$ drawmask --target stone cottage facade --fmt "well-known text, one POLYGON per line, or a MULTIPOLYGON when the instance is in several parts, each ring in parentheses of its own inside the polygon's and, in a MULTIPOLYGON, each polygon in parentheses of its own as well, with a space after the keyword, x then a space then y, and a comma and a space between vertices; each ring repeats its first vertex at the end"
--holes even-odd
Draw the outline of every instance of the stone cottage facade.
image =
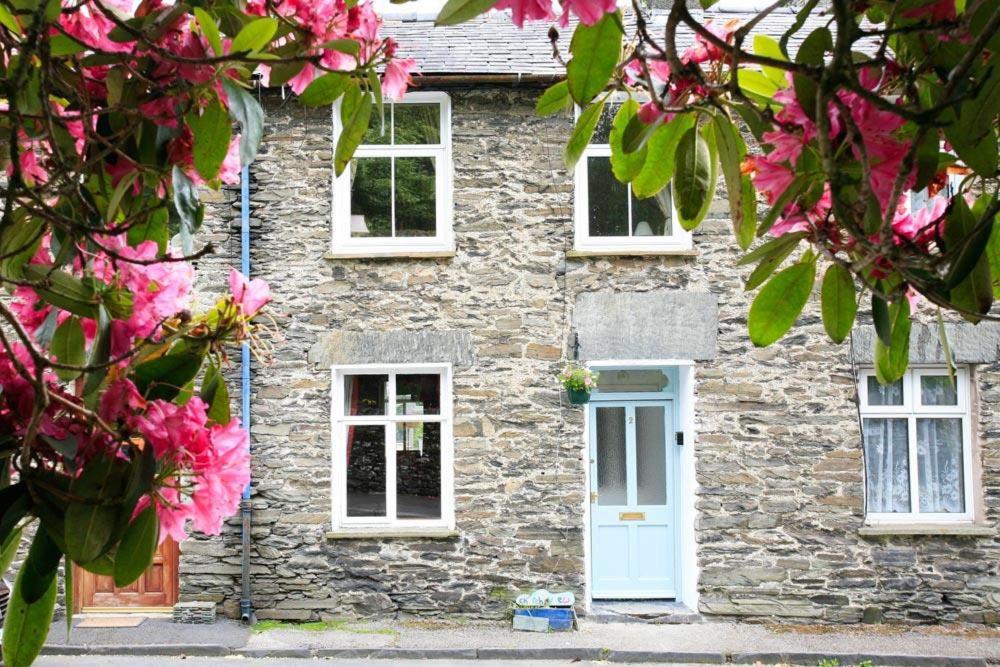
MULTIPOLYGON (((425 18, 388 20, 387 28, 421 64, 415 95, 387 110, 387 131, 373 130, 346 180, 333 177, 334 122, 329 109, 307 110, 273 90, 262 94, 268 121, 261 155, 250 171, 251 272, 272 284, 278 336, 270 365, 254 365, 251 386, 253 469, 250 565, 252 602, 257 617, 298 620, 363 615, 504 616, 517 592, 538 588, 575 592, 580 612, 598 613, 610 599, 673 599, 703 619, 737 618, 818 622, 1000 622, 1000 330, 989 325, 949 325, 960 373, 956 393, 940 383, 944 359, 931 330, 915 326, 912 372, 900 386, 881 391, 867 380, 871 331, 860 325, 851 345, 831 346, 812 303, 790 335, 767 349, 754 349, 746 334, 747 295, 721 192, 702 228, 689 237, 671 231, 669 199, 640 203, 606 178, 600 145, 591 148, 575 173, 566 170, 561 155, 572 117, 537 118, 532 109, 543 88, 558 76, 542 26, 514 34, 506 19, 488 16, 461 28, 433 29, 425 18), (571 406, 554 378, 572 360, 602 371, 600 388, 588 406, 571 406)), ((191 538, 180 547, 180 599, 216 601, 228 615, 239 615, 241 542, 239 522, 217 538, 191 538)), ((211 239, 227 252, 205 265, 207 275, 238 257, 241 193, 233 190, 213 205, 211 239)), ((775 14, 760 29, 779 33, 793 16, 775 14)))

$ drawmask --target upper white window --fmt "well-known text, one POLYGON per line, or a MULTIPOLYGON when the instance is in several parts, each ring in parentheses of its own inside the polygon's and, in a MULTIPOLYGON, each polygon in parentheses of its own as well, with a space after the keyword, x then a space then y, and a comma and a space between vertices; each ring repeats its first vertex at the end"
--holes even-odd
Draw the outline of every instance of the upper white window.
POLYGON ((908 370, 901 380, 886 386, 880 385, 872 370, 861 373, 859 389, 866 473, 867 518, 875 522, 950 521, 972 521, 973 513, 969 375, 967 369, 957 369, 954 384, 945 368, 917 368, 908 370))
MULTIPOLYGON (((350 164, 340 177, 335 177, 333 188, 333 252, 386 255, 454 250, 452 226, 452 176, 450 129, 450 100, 446 93, 432 92, 408 93, 401 103, 385 103, 384 116, 373 112, 369 127, 350 164)), ((340 130, 339 114, 335 108, 333 116, 335 146, 340 130)))
POLYGON ((644 199, 635 197, 629 184, 622 184, 613 174, 610 161, 611 151, 608 141, 613 118, 619 105, 608 105, 595 131, 594 136, 575 167, 575 192, 574 215, 575 221, 574 248, 579 251, 635 253, 662 251, 686 250, 691 248, 691 235, 677 224, 669 185, 654 196, 644 199))
POLYGON ((352 366, 334 367, 332 400, 333 430, 333 528, 372 528, 374 533, 386 528, 452 528, 454 524, 453 491, 452 395, 450 365, 417 364, 405 366, 352 366))

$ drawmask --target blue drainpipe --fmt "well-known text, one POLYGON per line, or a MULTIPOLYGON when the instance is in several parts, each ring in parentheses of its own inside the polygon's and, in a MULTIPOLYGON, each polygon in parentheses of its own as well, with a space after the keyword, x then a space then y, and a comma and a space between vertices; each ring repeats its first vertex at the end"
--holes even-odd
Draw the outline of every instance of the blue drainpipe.
MULTIPOLYGON (((251 536, 251 486, 249 481, 243 492, 240 505, 242 524, 241 580, 242 588, 240 603, 241 623, 251 624, 255 621, 251 599, 250 558, 251 536)), ((241 173, 241 202, 240 206, 241 218, 240 236, 241 254, 241 272, 249 279, 250 269, 250 206, 249 171, 248 167, 243 167, 241 173)), ((250 433, 250 349, 248 344, 244 343, 241 350, 241 416, 244 428, 250 433)))

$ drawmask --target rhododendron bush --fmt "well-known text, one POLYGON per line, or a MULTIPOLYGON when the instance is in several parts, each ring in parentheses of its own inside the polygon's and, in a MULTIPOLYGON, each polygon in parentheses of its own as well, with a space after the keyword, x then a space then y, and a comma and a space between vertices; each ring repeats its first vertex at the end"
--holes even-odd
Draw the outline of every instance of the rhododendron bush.
POLYGON ((336 169, 343 170, 382 97, 399 98, 408 85, 414 61, 397 58, 395 42, 380 36, 380 22, 369 3, 340 0, 228 0, 188 2, 151 0, 1 0, 0 183, 4 197, 0 236, 0 282, 7 292, 0 307, 0 574, 9 566, 24 535, 33 536, 4 620, 3 659, 9 667, 32 663, 45 638, 55 605, 58 567, 64 565, 66 608, 72 610, 71 562, 127 586, 150 564, 160 539, 184 539, 187 527, 213 535, 236 510, 249 477, 248 433, 232 415, 224 374, 233 344, 261 349, 259 320, 271 297, 267 285, 232 271, 227 292, 213 304, 195 304, 193 260, 211 251, 194 240, 205 213, 197 191, 238 182, 241 169, 254 159, 262 133, 263 113, 251 89, 255 75, 270 85, 287 84, 307 106, 339 104, 345 129, 336 148, 336 169))
MULTIPOLYGON (((610 143, 613 174, 640 198, 651 197, 671 183, 678 222, 687 230, 695 229, 705 217, 720 174, 727 190, 735 239, 747 253, 741 263, 755 266, 745 282, 747 290, 758 290, 747 319, 751 340, 761 347, 777 341, 793 326, 808 300, 821 270, 822 320, 831 339, 839 344, 851 333, 859 307, 869 311, 877 332, 874 355, 878 378, 885 383, 901 377, 907 366, 912 307, 956 312, 974 323, 987 317, 1000 287, 1000 231, 997 227, 997 121, 1000 104, 1000 4, 993 0, 902 0, 774 2, 746 21, 700 21, 684 1, 669 2, 665 12, 651 14, 637 0, 630 13, 605 0, 561 0, 561 13, 549 2, 534 0, 450 0, 438 20, 452 24, 492 8, 510 10, 514 22, 579 18, 568 47, 566 80, 551 86, 536 106, 542 116, 579 108, 578 121, 565 149, 569 167, 580 158, 602 115, 613 115, 610 143), (785 35, 763 35, 760 22, 774 12, 790 12, 794 3, 799 13, 785 35), (740 126, 752 132, 758 147, 748 152, 740 126), (758 200, 769 208, 758 216, 758 200)), ((557 28, 549 32, 556 48, 560 36, 557 28)), ((716 0, 700 0, 705 9, 716 0)))

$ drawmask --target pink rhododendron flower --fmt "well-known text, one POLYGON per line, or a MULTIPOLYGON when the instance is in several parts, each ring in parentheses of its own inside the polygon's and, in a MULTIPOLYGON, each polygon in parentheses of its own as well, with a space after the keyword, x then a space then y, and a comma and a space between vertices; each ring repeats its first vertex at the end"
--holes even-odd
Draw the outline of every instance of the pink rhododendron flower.
POLYGON ((586 25, 592 25, 601 19, 606 14, 617 11, 617 0, 562 0, 563 13, 560 18, 560 24, 564 27, 568 25, 570 12, 586 25))
POLYGON ((382 90, 385 97, 394 101, 400 101, 403 97, 411 80, 411 73, 416 69, 416 61, 412 59, 393 59, 386 67, 382 82, 382 90))
MULTIPOLYGON (((695 44, 687 49, 681 57, 684 62, 697 64, 722 59, 725 54, 721 49, 700 34, 695 34, 695 44)), ((704 27, 714 36, 727 43, 731 41, 733 34, 741 23, 736 19, 730 19, 720 24, 710 20, 705 23, 704 27)))
POLYGON ((519 28, 522 28, 525 21, 548 20, 554 19, 553 6, 551 0, 500 0, 493 8, 497 10, 501 10, 510 9, 513 23, 519 28))
POLYGON ((229 275, 229 286, 235 302, 245 316, 249 317, 255 314, 272 299, 268 284, 263 279, 255 279, 248 281, 244 275, 233 268, 229 275))
POLYGON ((943 234, 944 224, 944 217, 950 202, 948 198, 940 196, 933 196, 926 206, 914 212, 906 210, 906 207, 901 206, 894 219, 892 225, 895 236, 895 243, 899 245, 907 241, 925 245, 943 234))

